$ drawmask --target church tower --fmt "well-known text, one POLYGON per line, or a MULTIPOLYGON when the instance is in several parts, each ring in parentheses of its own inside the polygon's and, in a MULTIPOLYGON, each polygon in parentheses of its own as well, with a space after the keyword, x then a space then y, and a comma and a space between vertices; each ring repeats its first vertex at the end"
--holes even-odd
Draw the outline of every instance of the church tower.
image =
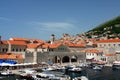
POLYGON ((51 44, 54 44, 55 40, 55 35, 53 33, 51 36, 51 44))

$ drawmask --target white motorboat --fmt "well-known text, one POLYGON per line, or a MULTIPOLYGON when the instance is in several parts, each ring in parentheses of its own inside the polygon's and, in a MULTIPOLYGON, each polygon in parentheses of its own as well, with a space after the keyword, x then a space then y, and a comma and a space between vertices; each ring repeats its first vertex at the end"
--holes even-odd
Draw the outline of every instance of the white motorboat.
POLYGON ((32 76, 34 80, 70 80, 70 76, 61 74, 59 74, 55 73, 57 74, 53 73, 55 74, 51 73, 47 72, 49 73, 39 73, 35 75, 32 76))
POLYGON ((43 68, 42 71, 53 71, 57 69, 53 67, 46 67, 48 68, 43 68))
POLYGON ((115 70, 120 70, 120 61, 115 61, 114 63, 113 61, 112 69, 115 70))
POLYGON ((94 66, 93 69, 96 70, 102 70, 102 67, 98 66, 94 66))
POLYGON ((86 76, 82 76, 80 77, 76 77, 72 80, 89 80, 86 76))
POLYGON ((81 72, 82 70, 83 69, 79 67, 75 67, 71 69, 68 69, 68 71, 75 72, 81 72))
POLYGON ((5 70, 7 71, 3 71, 2 70, 1 75, 6 76, 10 76, 15 75, 11 72, 13 71, 5 70))
POLYGON ((45 78, 54 77, 54 75, 52 74, 40 73, 36 74, 36 76, 40 78, 45 78))
POLYGON ((30 69, 26 69, 19 71, 21 72, 20 77, 24 79, 32 79, 32 75, 36 73, 37 71, 30 69))

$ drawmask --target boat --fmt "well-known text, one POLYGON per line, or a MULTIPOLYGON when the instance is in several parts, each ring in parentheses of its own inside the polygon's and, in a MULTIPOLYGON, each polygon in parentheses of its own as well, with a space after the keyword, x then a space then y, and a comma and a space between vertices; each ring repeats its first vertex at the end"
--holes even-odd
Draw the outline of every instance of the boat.
POLYGON ((0 73, 0 75, 5 76, 11 76, 15 75, 11 72, 13 71, 7 70, 3 71, 0 73))
POLYGON ((68 69, 68 71, 73 72, 81 72, 82 70, 82 68, 78 67, 73 67, 72 69, 68 69))
POLYGON ((43 68, 42 71, 55 71, 57 69, 54 67, 46 67, 48 68, 43 68))
POLYGON ((37 73, 37 74, 32 76, 34 80, 70 80, 70 76, 62 74, 63 73, 58 73, 57 71, 57 74, 54 70, 53 72, 51 71, 47 72, 45 72, 37 73))
POLYGON ((56 75, 52 77, 51 78, 50 76, 48 80, 70 80, 71 79, 70 76, 66 75, 56 75))
POLYGON ((112 69, 115 70, 120 70, 120 61, 115 61, 114 63, 113 61, 112 69))
POLYGON ((36 71, 31 69, 26 69, 19 71, 21 72, 20 77, 24 79, 33 80, 33 79, 32 75, 36 73, 36 71))
POLYGON ((102 67, 98 66, 94 66, 93 69, 96 70, 102 70, 102 67))
POLYGON ((80 77, 76 77, 72 80, 89 80, 86 76, 82 76, 80 77))
POLYGON ((50 77, 54 77, 54 75, 52 74, 40 73, 39 73, 35 75, 39 78, 48 79, 50 77))
POLYGON ((34 80, 31 74, 22 73, 24 74, 20 74, 20 78, 30 80, 34 80))

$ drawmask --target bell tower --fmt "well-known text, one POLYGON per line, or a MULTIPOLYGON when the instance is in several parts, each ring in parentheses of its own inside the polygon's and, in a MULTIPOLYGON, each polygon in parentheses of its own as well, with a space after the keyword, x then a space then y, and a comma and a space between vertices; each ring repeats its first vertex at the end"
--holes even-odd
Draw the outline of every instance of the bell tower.
POLYGON ((53 33, 51 36, 51 43, 52 45, 55 41, 55 35, 53 33))

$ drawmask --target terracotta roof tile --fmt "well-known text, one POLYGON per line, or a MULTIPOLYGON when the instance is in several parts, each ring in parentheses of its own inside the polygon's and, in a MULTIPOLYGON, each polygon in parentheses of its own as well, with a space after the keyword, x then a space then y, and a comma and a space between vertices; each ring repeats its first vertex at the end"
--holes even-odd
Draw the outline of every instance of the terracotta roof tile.
POLYGON ((98 53, 103 52, 101 50, 93 49, 88 49, 84 52, 94 53, 98 53))
POLYGON ((112 54, 108 53, 103 55, 108 56, 116 56, 116 54, 114 53, 112 54))
POLYGON ((7 40, 3 40, 2 39, 1 44, 8 44, 7 40))
POLYGON ((85 47, 86 45, 82 43, 83 44, 81 44, 69 43, 68 46, 71 47, 85 47))
POLYGON ((42 44, 27 44, 27 48, 36 48, 40 45, 42 44))
POLYGON ((58 48, 59 46, 59 44, 49 44, 49 48, 58 48))
POLYGON ((9 40, 9 43, 12 45, 17 45, 26 46, 26 42, 24 41, 13 41, 9 40))
POLYGON ((0 59, 24 59, 22 55, 20 54, 14 54, 10 53, 6 54, 8 53, 2 53, 4 54, 0 54, 0 59))
POLYGON ((100 40, 97 42, 102 43, 114 42, 120 42, 120 39, 109 39, 105 40, 100 40))
POLYGON ((39 43, 44 42, 43 40, 38 39, 26 38, 10 38, 10 40, 17 41, 27 41, 31 40, 35 41, 39 43))
POLYGON ((49 48, 47 47, 52 48, 58 48, 60 44, 49 44, 45 43, 47 44, 42 45, 42 48, 49 48))

